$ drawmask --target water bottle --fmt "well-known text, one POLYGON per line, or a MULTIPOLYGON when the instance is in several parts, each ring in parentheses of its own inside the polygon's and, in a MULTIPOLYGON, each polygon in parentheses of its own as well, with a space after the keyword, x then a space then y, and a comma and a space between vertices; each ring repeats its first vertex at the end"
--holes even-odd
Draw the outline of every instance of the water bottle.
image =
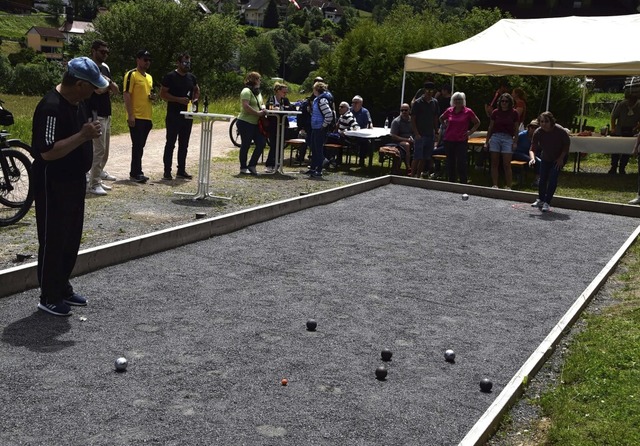
POLYGON ((208 100, 208 96, 206 95, 204 96, 203 109, 203 113, 208 113, 208 104, 209 104, 208 100))
POLYGON ((389 121, 388 116, 385 120, 384 124, 384 128, 386 129, 389 128, 389 121))
POLYGON ((198 104, 197 99, 193 101, 191 107, 191 112, 196 113, 198 112, 198 104))

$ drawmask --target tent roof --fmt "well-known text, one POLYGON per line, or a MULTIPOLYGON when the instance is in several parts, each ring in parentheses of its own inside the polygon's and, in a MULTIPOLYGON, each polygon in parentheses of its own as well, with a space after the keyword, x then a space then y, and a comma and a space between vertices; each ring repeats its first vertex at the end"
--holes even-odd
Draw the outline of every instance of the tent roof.
POLYGON ((640 40, 640 14, 620 16, 592 17, 568 17, 541 19, 503 19, 480 33, 466 40, 443 47, 411 54, 405 55, 405 71, 427 72, 461 76, 470 75, 633 75, 640 74, 640 54, 632 48, 640 40))

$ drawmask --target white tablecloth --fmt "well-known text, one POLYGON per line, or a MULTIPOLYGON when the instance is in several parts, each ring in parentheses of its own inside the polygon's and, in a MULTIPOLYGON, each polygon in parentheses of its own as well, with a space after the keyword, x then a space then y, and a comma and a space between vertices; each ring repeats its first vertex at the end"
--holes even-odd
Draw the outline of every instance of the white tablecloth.
POLYGON ((343 133, 347 136, 367 139, 375 139, 386 136, 390 135, 390 128, 383 128, 373 127, 375 128, 368 129, 352 130, 346 131, 343 133))
POLYGON ((593 136, 571 136, 570 152, 573 153, 578 152, 582 153, 625 154, 631 154, 637 138, 631 137, 623 137, 609 136, 605 137, 598 135, 593 136))

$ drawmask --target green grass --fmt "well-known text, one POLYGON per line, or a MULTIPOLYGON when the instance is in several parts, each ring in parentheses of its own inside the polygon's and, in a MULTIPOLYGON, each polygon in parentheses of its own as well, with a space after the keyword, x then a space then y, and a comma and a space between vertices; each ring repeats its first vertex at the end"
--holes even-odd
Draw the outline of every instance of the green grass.
POLYGON ((637 279, 640 272, 640 245, 635 244, 624 259, 622 271, 614 276, 622 283, 615 296, 620 302, 596 314, 587 315, 584 319, 585 327, 572 341, 563 368, 560 384, 541 398, 541 406, 545 415, 551 419, 547 444, 562 445, 640 445, 640 390, 638 386, 640 379, 640 290, 637 279))
POLYGON ((10 14, 5 12, 0 12, 0 37, 5 38, 17 39, 25 36, 27 31, 33 26, 48 27, 59 27, 61 23, 54 21, 50 15, 44 13, 40 13, 21 15, 10 14))

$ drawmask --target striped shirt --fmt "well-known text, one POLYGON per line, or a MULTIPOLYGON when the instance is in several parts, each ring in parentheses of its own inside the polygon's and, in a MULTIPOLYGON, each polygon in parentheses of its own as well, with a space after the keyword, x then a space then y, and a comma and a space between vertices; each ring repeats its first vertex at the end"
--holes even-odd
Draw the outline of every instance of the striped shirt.
POLYGON ((338 131, 353 130, 357 130, 360 128, 353 115, 351 111, 348 111, 340 116, 338 123, 338 131))

